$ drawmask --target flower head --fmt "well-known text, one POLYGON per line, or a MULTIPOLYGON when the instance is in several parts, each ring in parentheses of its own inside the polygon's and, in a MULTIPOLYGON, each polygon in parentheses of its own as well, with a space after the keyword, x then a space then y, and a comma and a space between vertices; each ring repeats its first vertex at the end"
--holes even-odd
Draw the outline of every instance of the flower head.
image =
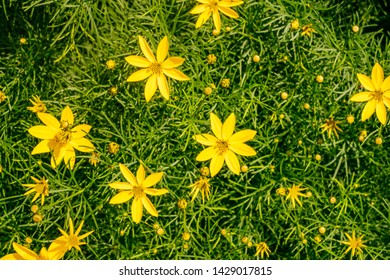
POLYGON ((363 74, 356 74, 360 82, 367 91, 361 92, 351 97, 350 100, 356 102, 367 102, 363 110, 362 115, 362 121, 364 121, 372 116, 373 113, 376 112, 377 117, 380 122, 385 125, 387 116, 386 107, 390 108, 390 77, 384 78, 384 72, 379 63, 375 63, 371 74, 371 78, 363 74))
POLYGON ((34 99, 29 101, 34 105, 31 107, 27 107, 27 109, 35 113, 42 112, 42 113, 46 112, 46 107, 44 103, 42 102, 38 96, 35 95, 31 97, 34 99))
POLYGON ((7 97, 4 92, 0 90, 0 103, 4 102, 7 97))
POLYGON ((82 152, 92 152, 94 148, 93 144, 89 140, 83 137, 90 131, 91 126, 84 124, 73 127, 74 117, 72 112, 68 105, 62 112, 61 120, 59 121, 51 115, 46 113, 37 113, 38 118, 45 124, 31 127, 28 131, 31 135, 42 140, 32 151, 32 155, 44 153, 52 152, 51 165, 54 169, 64 160, 68 168, 73 169, 75 162, 75 149, 82 152))
POLYGON ((207 57, 207 63, 211 65, 211 64, 215 64, 217 60, 217 57, 213 54, 209 54, 207 57))
POLYGON ((179 57, 173 57, 167 58, 169 46, 167 36, 164 37, 159 44, 157 50, 157 56, 155 57, 145 39, 141 36, 139 36, 139 41, 140 47, 145 57, 135 56, 129 56, 125 58, 128 63, 134 66, 144 68, 130 75, 127 80, 129 82, 135 82, 147 79, 144 92, 147 103, 153 96, 158 88, 163 97, 168 100, 170 95, 166 76, 181 81, 189 80, 190 78, 175 68, 183 64, 184 59, 179 57))
POLYGON ((362 243, 366 241, 364 241, 361 239, 365 236, 363 235, 358 238, 355 237, 355 231, 352 231, 352 237, 346 233, 345 234, 348 239, 348 241, 344 241, 340 243, 350 246, 347 249, 344 254, 348 253, 351 249, 351 254, 352 258, 354 256, 356 251, 358 252, 356 253, 362 253, 363 251, 362 249, 366 247, 368 247, 362 243))
POLYGON ((96 167, 96 166, 100 161, 100 157, 98 153, 96 152, 92 152, 91 156, 89 160, 90 164, 91 164, 96 167))
POLYGON ((339 137, 337 131, 341 131, 342 132, 341 128, 337 125, 342 122, 340 121, 336 121, 332 116, 330 119, 326 119, 325 124, 321 125, 320 128, 323 128, 322 133, 326 132, 328 133, 328 137, 330 138, 333 132, 335 134, 338 139, 339 137))
POLYGON ((48 252, 48 250, 44 247, 41 249, 39 255, 34 252, 31 250, 21 245, 14 242, 13 241, 12 245, 16 253, 5 255, 4 257, 0 258, 0 260, 58 260, 63 256, 59 256, 61 257, 57 259, 58 255, 57 256, 48 252))
POLYGON ((290 24, 292 29, 297 30, 299 27, 299 20, 298 19, 294 19, 291 23, 292 24, 290 24))
POLYGON ((111 70, 115 68, 116 66, 116 62, 113 60, 108 60, 107 62, 106 60, 106 65, 107 69, 111 70))
POLYGON ((303 205, 299 199, 299 195, 300 196, 306 197, 306 195, 300 192, 307 189, 308 188, 301 188, 299 187, 303 184, 295 185, 293 183, 293 187, 289 188, 288 189, 288 193, 286 197, 286 199, 290 199, 294 208, 295 208, 295 202, 296 202, 301 206, 303 205))
POLYGON ((315 33, 317 31, 315 31, 313 27, 312 29, 312 24, 307 24, 309 25, 305 25, 302 27, 302 31, 301 36, 304 36, 305 35, 309 37, 311 36, 311 33, 315 33))
POLYGON ((44 203, 45 196, 48 196, 49 194, 49 189, 48 180, 44 177, 39 180, 34 177, 31 177, 35 184, 23 184, 22 186, 29 188, 31 188, 23 195, 28 195, 34 192, 36 192, 36 193, 32 201, 33 203, 40 195, 41 197, 41 205, 45 204, 44 203))
POLYGON ((157 217, 158 213, 154 206, 147 196, 148 195, 156 196, 165 194, 169 191, 165 189, 155 189, 151 187, 157 184, 161 179, 164 172, 154 173, 146 177, 145 170, 141 164, 137 171, 136 176, 123 164, 119 164, 120 169, 122 174, 128 182, 116 182, 108 184, 110 187, 115 189, 122 190, 112 198, 111 197, 110 204, 118 204, 126 202, 132 198, 134 198, 132 204, 132 218, 135 223, 139 223, 141 221, 143 213, 143 207, 153 216, 157 217))
POLYGON ((221 23, 220 12, 224 14, 229 17, 237 19, 239 16, 235 11, 230 8, 236 6, 243 4, 243 1, 234 1, 234 2, 226 0, 197 0, 200 4, 194 7, 190 12, 192 14, 200 14, 195 26, 197 28, 201 27, 210 17, 212 14, 214 24, 217 31, 220 32, 221 28, 221 23))
POLYGON ((216 175, 220 170, 225 162, 232 172, 238 175, 240 172, 240 164, 236 154, 244 156, 252 156, 256 155, 256 151, 253 148, 243 143, 254 138, 256 131, 252 130, 245 130, 235 133, 234 132, 236 121, 237 120, 233 112, 223 124, 219 118, 215 114, 211 113, 210 115, 211 123, 211 128, 214 134, 215 135, 207 134, 203 134, 195 135, 195 140, 203 145, 210 146, 202 151, 196 158, 197 161, 206 161, 211 159, 210 166, 210 172, 212 177, 216 175))
POLYGON ((269 253, 271 253, 271 251, 268 246, 265 242, 261 242, 257 244, 256 245, 256 251, 255 256, 258 256, 260 253, 261 258, 265 258, 264 257, 265 254, 268 258, 269 257, 269 253))
POLYGON ((208 199, 210 192, 210 188, 209 179, 205 178, 201 178, 189 187, 192 187, 192 192, 191 190, 190 195, 192 195, 192 202, 198 194, 199 192, 201 193, 203 202, 204 202, 204 198, 208 199))

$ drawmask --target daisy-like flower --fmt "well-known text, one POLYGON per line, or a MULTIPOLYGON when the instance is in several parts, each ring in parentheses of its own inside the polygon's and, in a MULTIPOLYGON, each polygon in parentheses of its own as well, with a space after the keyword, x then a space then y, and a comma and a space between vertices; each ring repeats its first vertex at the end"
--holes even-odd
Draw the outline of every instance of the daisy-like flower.
POLYGON ((305 25, 302 27, 302 31, 301 36, 305 36, 305 35, 309 37, 311 36, 311 33, 316 33, 315 29, 313 27, 312 29, 312 24, 307 24, 309 25, 305 25))
POLYGON ((84 221, 82 221, 76 231, 74 233, 74 227, 73 222, 71 218, 69 218, 69 234, 63 230, 59 228, 60 233, 61 232, 62 236, 55 239, 49 247, 48 251, 50 255, 58 259, 62 258, 66 251, 70 251, 72 248, 76 248, 79 251, 81 251, 80 246, 86 244, 86 242, 81 242, 81 240, 85 238, 95 231, 90 231, 80 236, 79 235, 81 231, 84 221))
POLYGON ((355 237, 355 231, 352 231, 352 237, 346 233, 345 234, 348 239, 348 241, 344 241, 340 243, 350 246, 347 249, 344 254, 348 253, 350 250, 352 258, 355 254, 356 253, 362 253, 363 251, 362 249, 366 247, 368 247, 362 243, 366 241, 364 241, 361 239, 365 236, 363 235, 358 238, 355 237))
POLYGON ((49 189, 48 180, 44 177, 39 180, 37 178, 33 177, 31 177, 35 184, 23 184, 22 186, 29 188, 31 188, 23 195, 28 195, 34 192, 37 192, 32 200, 32 202, 36 201, 39 196, 41 196, 41 205, 45 204, 44 203, 45 196, 48 196, 49 194, 49 189))
POLYGON ((145 39, 141 36, 139 36, 139 41, 140 47, 145 57, 135 56, 129 56, 124 59, 130 64, 137 67, 146 68, 137 71, 128 77, 127 82, 137 82, 146 79, 148 79, 146 83, 144 92, 147 103, 153 96, 158 88, 163 97, 168 100, 170 95, 168 84, 166 76, 181 81, 186 81, 191 79, 176 68, 183 64, 185 59, 178 57, 173 57, 167 58, 169 46, 167 36, 164 37, 159 44, 157 50, 157 57, 155 57, 145 39))
POLYGON ((336 121, 332 116, 330 119, 326 119, 325 124, 321 125, 320 128, 323 128, 322 133, 327 132, 328 134, 329 139, 330 138, 333 132, 335 134, 338 139, 339 137, 339 136, 337 132, 338 131, 342 132, 341 128, 337 125, 342 122, 340 121, 336 121))
POLYGON ((205 197, 208 198, 210 193, 210 188, 209 179, 205 178, 202 178, 200 179, 190 186, 192 189, 189 195, 191 196, 192 194, 192 200, 190 201, 193 201, 198 194, 200 192, 202 196, 202 201, 204 202, 205 197))
POLYGON ((37 113, 38 118, 45 124, 31 127, 28 131, 31 135, 42 140, 32 151, 32 155, 44 153, 52 152, 51 165, 55 169, 63 159, 68 168, 73 169, 75 162, 75 149, 82 152, 87 152, 91 153, 94 149, 93 145, 89 140, 83 137, 91 130, 91 125, 83 124, 73 127, 74 117, 72 112, 68 105, 62 112, 61 119, 60 121, 51 115, 46 113, 37 113))
POLYGON ((12 245, 16 253, 9 254, 4 256, 5 257, 0 258, 0 260, 59 260, 59 258, 54 258, 57 257, 52 254, 49 254, 47 249, 44 247, 41 249, 39 255, 27 248, 14 242, 13 241, 12 245))
POLYGON ((386 124, 387 113, 386 112, 386 107, 390 108, 390 76, 384 79, 384 72, 379 63, 375 63, 371 74, 371 78, 363 74, 357 74, 358 79, 362 85, 367 91, 356 94, 350 98, 351 101, 358 102, 367 102, 363 110, 362 115, 362 121, 364 121, 372 116, 373 113, 376 112, 377 117, 380 122, 384 125, 386 124))
POLYGON ((302 183, 298 185, 294 185, 293 183, 293 187, 289 188, 288 189, 288 193, 286 197, 286 199, 290 199, 294 208, 295 208, 295 202, 297 202, 301 207, 302 205, 302 204, 300 200, 299 201, 299 196, 307 197, 308 196, 300 192, 307 189, 308 188, 301 188, 299 187, 303 184, 302 183))
POLYGON ((236 122, 236 118, 233 112, 227 119, 223 125, 220 120, 215 114, 211 113, 210 115, 211 123, 211 128, 214 134, 215 135, 207 134, 194 135, 195 140, 201 144, 208 146, 210 146, 202 151, 196 158, 197 161, 206 161, 211 159, 210 166, 211 177, 215 176, 221 169, 224 163, 224 161, 232 172, 238 175, 240 172, 240 164, 236 154, 244 156, 252 156, 256 155, 256 151, 253 148, 243 143, 254 138, 256 131, 252 130, 245 130, 235 133, 234 132, 236 122))
POLYGON ((42 112, 42 113, 46 112, 46 107, 44 103, 42 102, 38 96, 34 95, 30 101, 33 105, 32 107, 27 107, 27 109, 35 113, 42 112))
POLYGON ((265 242, 261 242, 257 244, 256 245, 256 251, 255 256, 258 256, 260 253, 261 258, 263 259, 265 254, 268 258, 269 257, 269 253, 271 253, 271 251, 268 246, 265 242))
POLYGON ((217 32, 219 33, 221 29, 221 23, 220 12, 231 18, 237 19, 239 16, 235 11, 230 8, 236 6, 243 4, 243 1, 239 1, 217 0, 197 0, 200 4, 194 7, 190 12, 192 14, 200 14, 195 26, 197 28, 201 27, 210 17, 212 15, 215 27, 217 32))
POLYGON ((122 190, 112 198, 111 197, 110 204, 118 204, 126 202, 132 198, 134 198, 132 204, 132 218, 135 223, 139 223, 141 221, 143 213, 143 207, 153 216, 157 217, 158 213, 154 206, 147 196, 148 195, 156 196, 165 194, 169 191, 165 189, 155 189, 151 187, 157 184, 161 179, 163 175, 163 172, 154 173, 145 178, 146 175, 144 167, 140 165, 135 176, 125 165, 119 164, 121 172, 128 182, 116 182, 108 184, 110 187, 115 189, 122 190))

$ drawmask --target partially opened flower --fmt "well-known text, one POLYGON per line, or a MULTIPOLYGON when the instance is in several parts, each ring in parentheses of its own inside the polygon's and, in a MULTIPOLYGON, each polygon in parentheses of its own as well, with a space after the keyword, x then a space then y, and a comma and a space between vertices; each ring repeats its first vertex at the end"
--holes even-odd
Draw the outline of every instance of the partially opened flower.
POLYGON ((363 253, 363 249, 367 246, 362 243, 366 241, 364 241, 362 240, 364 236, 364 235, 361 236, 357 238, 356 236, 355 238, 355 231, 352 231, 352 238, 349 234, 345 233, 345 234, 348 239, 348 241, 345 241, 341 242, 341 243, 349 246, 345 252, 344 254, 348 253, 350 250, 352 258, 355 254, 356 253, 361 254, 359 253, 363 253))
POLYGON ((362 121, 364 121, 372 116, 373 113, 376 112, 377 117, 380 122, 384 125, 386 124, 387 113, 386 112, 386 107, 390 108, 390 77, 384 78, 384 72, 379 63, 375 63, 371 74, 371 78, 363 74, 356 74, 359 80, 362 85, 367 91, 356 94, 350 98, 351 101, 358 102, 367 102, 363 110, 362 115, 362 121))
POLYGON ((159 44, 157 50, 157 57, 155 57, 145 39, 141 36, 139 36, 139 41, 140 47, 145 57, 137 56, 129 56, 124 59, 133 66, 144 68, 130 75, 127 80, 129 82, 137 82, 146 79, 148 79, 146 83, 144 92, 147 103, 153 96, 158 88, 163 97, 168 100, 170 95, 170 92, 166 76, 181 81, 189 80, 190 78, 175 68, 183 64, 184 59, 179 57, 171 57, 167 58, 169 46, 167 36, 164 37, 159 44))
POLYGON ((299 200, 299 196, 306 197, 307 197, 307 195, 300 192, 307 189, 308 188, 300 188, 302 184, 302 183, 298 185, 292 184, 294 185, 290 188, 288 188, 288 193, 286 197, 286 199, 290 199, 293 206, 295 209, 295 202, 296 202, 301 206, 302 206, 302 202, 299 200))
POLYGON ((46 107, 44 103, 42 102, 38 96, 35 95, 31 97, 34 99, 30 99, 30 102, 34 105, 31 107, 27 107, 27 109, 35 113, 42 112, 46 112, 46 107))
POLYGON ((214 24, 217 32, 219 33, 221 29, 221 23, 220 12, 231 18, 238 18, 239 16, 235 11, 230 8, 236 6, 243 4, 243 1, 239 1, 219 0, 197 0, 200 4, 194 7, 190 12, 192 14, 200 14, 195 26, 197 28, 201 27, 210 17, 212 14, 214 24))
POLYGON ((93 145, 89 140, 83 137, 91 130, 91 125, 83 124, 72 127, 74 123, 74 116, 69 106, 66 106, 62 113, 60 122, 52 115, 45 113, 37 113, 38 118, 45 124, 31 127, 28 131, 31 135, 42 140, 32 151, 32 155, 44 153, 52 152, 51 165, 54 169, 64 160, 68 168, 73 169, 75 162, 75 149, 79 151, 91 153, 94 149, 93 145))
POLYGON ((146 177, 145 170, 141 164, 137 171, 136 176, 123 164, 119 164, 120 169, 123 175, 128 182, 116 182, 108 184, 110 187, 121 191, 112 198, 109 203, 112 204, 118 204, 126 202, 132 198, 134 198, 132 204, 132 218, 135 223, 139 223, 141 221, 143 213, 143 207, 153 216, 157 217, 158 213, 154 206, 147 196, 148 195, 157 196, 165 194, 169 191, 165 189, 155 189, 151 187, 157 184, 161 179, 164 172, 154 173, 146 177))
POLYGON ((49 189, 48 180, 44 177, 39 180, 33 176, 31 177, 35 184, 23 184, 24 187, 31 188, 23 195, 28 195, 35 192, 36 193, 32 200, 32 202, 36 201, 39 196, 41 196, 41 205, 45 204, 44 203, 45 196, 48 196, 49 194, 49 189))
POLYGON ((0 260, 57 260, 61 258, 54 258, 57 257, 53 255, 48 253, 48 250, 44 247, 41 249, 39 255, 27 248, 14 242, 12 244, 14 249, 16 253, 9 254, 4 256, 5 257, 0 258, 0 260))
POLYGON ((257 244, 256 245, 256 251, 255 256, 256 256, 260 255, 263 260, 264 256, 265 254, 268 258, 269 257, 269 253, 271 253, 271 251, 268 246, 265 242, 261 242, 257 244))
POLYGON ((224 163, 224 161, 232 172, 238 175, 240 172, 240 164, 236 154, 244 156, 252 156, 256 155, 256 151, 253 148, 243 143, 254 138, 256 131, 252 130, 245 130, 235 133, 234 132, 236 122, 236 118, 233 112, 227 119, 223 125, 220 120, 215 114, 211 113, 210 115, 211 123, 211 128, 214 134, 215 135, 207 134, 203 134, 195 135, 195 140, 200 143, 209 147, 203 150, 196 158, 197 161, 206 161, 211 159, 210 166, 211 177, 215 176, 221 169, 224 163))

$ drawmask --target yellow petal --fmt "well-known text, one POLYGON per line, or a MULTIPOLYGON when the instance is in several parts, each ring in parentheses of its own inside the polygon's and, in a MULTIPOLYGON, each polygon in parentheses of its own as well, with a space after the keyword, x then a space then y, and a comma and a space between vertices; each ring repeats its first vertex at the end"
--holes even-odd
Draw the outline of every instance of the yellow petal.
POLYGON ((167 59, 162 63, 162 67, 166 69, 170 69, 178 67, 184 63, 185 59, 184 59, 180 57, 171 57, 167 59))
POLYGON ((41 125, 35 126, 34 126, 27 130, 33 136, 39 139, 49 140, 54 138, 57 132, 57 131, 52 129, 51 127, 41 125))
POLYGON ((142 185, 144 181, 146 176, 145 171, 145 170, 142 164, 141 164, 138 169, 137 172, 136 177, 137 175, 137 180, 139 185, 142 185))
POLYGON ((72 126, 74 122, 74 116, 72 112, 72 111, 69 106, 66 106, 62 112, 61 117, 61 122, 68 122, 69 125, 72 126))
POLYGON ((366 89, 370 91, 375 91, 375 87, 371 79, 367 76, 363 74, 357 74, 357 76, 360 82, 363 86, 366 89))
MULTIPOLYGON (((86 233, 80 236, 79 235, 79 240, 81 240, 85 238, 94 232, 95 231, 90 231, 86 233)), ((79 244, 87 244, 83 242, 81 243, 79 244)))
POLYGON ((66 147, 62 145, 57 145, 54 150, 52 155, 51 162, 52 167, 55 168, 61 163, 65 155, 66 151, 66 147))
POLYGON ((219 1, 218 6, 221 7, 231 7, 240 5, 244 3, 243 1, 230 2, 228 1, 219 1))
POLYGON ((372 93, 370 92, 363 92, 356 94, 350 98, 350 101, 357 102, 365 102, 371 99, 372 97, 372 93))
POLYGON ((387 115, 385 106, 383 102, 377 102, 376 107, 376 114, 379 121, 384 125, 386 124, 387 115))
POLYGON ((71 137, 72 135, 72 139, 76 139, 84 137, 85 135, 89 133, 89 132, 92 127, 89 125, 85 124, 81 124, 71 129, 72 132, 71 137))
POLYGON ((81 231, 82 227, 83 227, 84 221, 81 221, 80 225, 79 226, 74 234, 77 236, 78 236, 81 231))
POLYGON ((53 128, 54 130, 58 130, 60 127, 60 123, 55 117, 51 115, 46 113, 42 113, 38 112, 37 115, 40 120, 46 125, 49 127, 53 128))
POLYGON ((159 90, 163 97, 167 100, 169 100, 169 88, 168 86, 166 77, 163 75, 158 75, 157 78, 157 82, 159 90))
POLYGON ((138 184, 138 183, 134 175, 125 165, 121 164, 119 164, 120 170, 122 174, 129 183, 133 186, 137 186, 138 184))
POLYGON ((133 188, 133 186, 127 182, 114 182, 109 184, 108 184, 111 188, 115 189, 128 190, 132 190, 133 188))
POLYGON ((384 81, 381 86, 381 89, 384 94, 390 94, 390 76, 388 77, 384 80, 384 81))
POLYGON ((173 79, 181 81, 186 81, 191 79, 186 75, 180 71, 176 69, 169 69, 163 68, 163 73, 169 77, 173 79))
POLYGON ((117 194, 113 197, 111 199, 109 202, 111 204, 120 204, 126 202, 131 199, 134 195, 132 191, 123 191, 117 194))
POLYGON ((22 258, 22 259, 27 260, 38 260, 40 259, 38 255, 34 252, 27 248, 14 242, 12 244, 14 249, 18 255, 19 254, 22 258))
POLYGON ((386 107, 390 109, 390 98, 388 98, 384 96, 383 97, 383 101, 386 107))
POLYGON ((42 153, 46 153, 50 152, 50 149, 48 143, 49 145, 49 140, 44 140, 42 141, 36 146, 35 147, 31 153, 33 155, 42 153))
POLYGON ((238 175, 239 175, 240 171, 240 165, 237 156, 230 150, 226 152, 225 157, 225 161, 230 170, 234 173, 238 175))
POLYGON ((164 61, 168 54, 169 45, 167 36, 165 36, 160 42, 157 49, 157 61, 161 63, 164 61))
POLYGON ((377 91, 380 89, 384 79, 384 73, 382 68, 379 63, 375 63, 374 67, 373 67, 371 75, 372 81, 374 86, 377 91))
POLYGON ((156 60, 154 55, 145 39, 141 36, 139 36, 139 41, 140 47, 143 53, 147 59, 151 62, 155 62, 156 60))
POLYGON ((216 137, 210 134, 198 134, 200 135, 195 135, 194 138, 196 141, 202 144, 207 146, 211 146, 215 145, 218 140, 216 137))
POLYGON ((19 254, 15 253, 11 254, 9 254, 4 256, 1 258, 0 259, 1 260, 23 260, 23 259, 19 254))
POLYGON ((220 16, 218 10, 215 10, 213 13, 213 18, 214 24, 216 28, 217 31, 219 32, 221 29, 221 21, 220 16))
POLYGON ((239 18, 239 15, 233 10, 227 7, 222 7, 221 5, 218 9, 224 14, 229 17, 234 18, 239 18))
POLYGON ((135 72, 128 77, 127 82, 137 82, 145 79, 149 77, 152 73, 149 68, 145 69, 142 69, 135 72))
POLYGON ((256 155, 256 151, 254 149, 247 145, 242 143, 237 143, 231 144, 230 142, 229 147, 229 149, 235 153, 244 156, 252 156, 256 155))
POLYGON ((222 127, 222 139, 227 140, 232 136, 235 128, 236 120, 234 113, 231 113, 230 115, 225 121, 222 127))
POLYGON ((132 206, 132 218, 134 222, 138 224, 141 220, 142 219, 143 205, 141 199, 137 198, 136 197, 133 201, 132 206))
POLYGON ((65 149, 64 161, 67 167, 71 170, 73 170, 75 164, 76 158, 75 152, 73 148, 70 144, 68 144, 65 149))
POLYGON ((74 225, 72 220, 69 216, 69 227, 70 235, 73 235, 74 233, 74 225))
POLYGON ((63 239, 65 238, 62 236, 53 241, 49 247, 48 250, 49 259, 52 260, 58 260, 62 258, 66 252, 67 250, 67 249, 66 245, 67 241, 63 239))
POLYGON ((372 115, 375 111, 376 107, 376 100, 374 99, 372 99, 368 101, 365 106, 362 113, 362 121, 364 121, 372 116, 372 115))
POLYGON ((211 128, 214 134, 218 139, 222 140, 222 123, 218 117, 215 114, 211 113, 210 112, 211 128))
POLYGON ((211 11, 212 10, 208 9, 206 10, 202 13, 200 15, 198 18, 198 19, 195 26, 197 28, 201 27, 209 18, 211 15, 211 11))
POLYGON ((149 195, 156 196, 162 195, 168 193, 168 190, 164 189, 158 189, 150 188, 146 188, 145 187, 144 192, 149 195))
POLYGON ((71 146, 75 148, 77 150, 83 152, 92 152, 94 149, 94 145, 88 139, 84 138, 78 138, 80 139, 75 139, 70 141, 71 146))
POLYGON ((203 13, 207 8, 208 10, 209 6, 204 4, 201 4, 196 6, 188 13, 192 14, 196 14, 203 13))
POLYGON ((143 185, 146 188, 148 188, 157 184, 161 179, 164 173, 162 172, 157 172, 159 173, 154 173, 150 175, 144 180, 143 185))
POLYGON ((232 135, 229 139, 229 144, 242 143, 253 139, 257 132, 253 130, 242 130, 232 135))
POLYGON ((209 147, 200 152, 199 154, 196 158, 197 161, 206 161, 216 156, 216 153, 214 147, 209 147))
POLYGON ((157 89, 157 76, 158 75, 154 74, 150 76, 145 86, 144 94, 145 96, 146 102, 149 102, 154 95, 157 89))
POLYGON ((220 155, 215 155, 211 160, 210 165, 210 169, 211 177, 214 177, 221 169, 223 165, 224 161, 224 156, 220 155))
POLYGON ((153 216, 158 217, 158 213, 154 206, 149 199, 145 196, 144 196, 141 198, 143 205, 148 212, 153 216))
POLYGON ((140 56, 129 56, 125 57, 126 62, 130 64, 131 65, 138 67, 145 68, 149 67, 151 63, 148 59, 145 58, 140 56))

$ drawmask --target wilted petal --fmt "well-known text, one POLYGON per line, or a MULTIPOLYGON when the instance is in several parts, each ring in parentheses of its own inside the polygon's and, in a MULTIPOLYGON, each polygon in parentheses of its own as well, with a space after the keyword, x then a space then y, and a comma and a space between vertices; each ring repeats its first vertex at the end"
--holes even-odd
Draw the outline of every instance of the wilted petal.
POLYGON ((162 172, 157 172, 159 173, 154 173, 150 175, 144 180, 143 185, 146 188, 148 188, 157 184, 161 179, 164 173, 162 172))
POLYGON ((144 196, 141 198, 143 205, 148 212, 153 216, 157 217, 158 215, 158 213, 154 206, 149 199, 145 196, 144 196))
POLYGON ((227 118, 222 127, 222 139, 227 140, 232 136, 234 131, 236 122, 236 118, 234 114, 235 113, 231 113, 229 117, 227 118))
POLYGON ((131 199, 134 195, 132 191, 123 191, 117 194, 113 197, 111 199, 109 203, 112 204, 120 204, 126 202, 131 199))
POLYGON ((155 62, 156 60, 154 55, 145 39, 141 36, 139 36, 139 41, 140 47, 143 53, 147 59, 151 62, 155 62))
POLYGON ((165 36, 160 42, 157 49, 157 61, 161 63, 163 62, 168 54, 169 45, 167 36, 165 36))
POLYGON ((125 57, 126 62, 127 62, 132 65, 138 67, 145 68, 150 66, 151 62, 147 59, 143 57, 139 56, 129 56, 125 57))
POLYGON ((357 102, 365 102, 371 99, 372 97, 372 93, 370 92, 363 92, 356 94, 350 98, 350 101, 357 102))
POLYGON ((231 151, 227 151, 225 155, 225 161, 230 170, 234 173, 238 175, 240 172, 240 166, 239 161, 236 155, 231 151))
POLYGON ((216 155, 215 148, 213 147, 209 147, 200 152, 199 154, 196 158, 197 161, 206 161, 212 158, 216 155))
POLYGON ((362 121, 364 121, 372 116, 372 115, 375 111, 376 107, 376 100, 374 99, 372 99, 368 101, 363 110, 362 115, 362 121))

